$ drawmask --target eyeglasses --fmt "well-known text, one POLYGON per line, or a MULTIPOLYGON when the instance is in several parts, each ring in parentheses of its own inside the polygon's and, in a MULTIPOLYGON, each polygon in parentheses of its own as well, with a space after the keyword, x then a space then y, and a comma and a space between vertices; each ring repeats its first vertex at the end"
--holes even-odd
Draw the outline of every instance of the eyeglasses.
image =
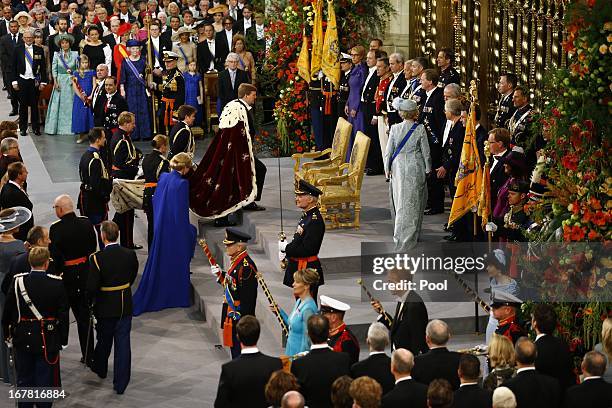
POLYGON ((225 22, 227 23, 223 23, 223 25, 230 26, 231 26, 234 24, 230 22, 225 22))

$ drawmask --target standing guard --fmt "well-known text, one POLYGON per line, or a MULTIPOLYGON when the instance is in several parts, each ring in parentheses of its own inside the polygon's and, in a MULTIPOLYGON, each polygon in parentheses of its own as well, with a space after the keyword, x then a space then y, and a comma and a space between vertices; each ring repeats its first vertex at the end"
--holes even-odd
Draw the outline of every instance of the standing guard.
POLYGON ((92 223, 85 217, 78 217, 74 212, 74 205, 72 199, 67 195, 60 195, 54 202, 55 213, 59 219, 50 226, 49 235, 51 242, 49 248, 56 266, 56 273, 62 277, 67 294, 70 307, 76 319, 80 345, 82 354, 82 361, 89 365, 93 342, 93 334, 89 325, 89 313, 86 289, 88 262, 88 257, 97 250, 97 238, 92 223))
POLYGON ((294 235, 293 239, 289 244, 285 241, 279 241, 279 260, 282 262, 286 260, 287 264, 283 281, 283 284, 289 287, 293 286, 293 275, 295 271, 307 268, 314 268, 319 274, 319 284, 311 286, 311 296, 316 301, 319 286, 324 284, 323 270, 318 256, 325 232, 325 226, 323 218, 318 207, 318 197, 323 193, 318 188, 303 180, 299 180, 298 184, 295 190, 296 198, 296 204, 303 212, 294 235))
POLYGON ((170 160, 177 154, 183 152, 190 154, 192 159, 195 151, 195 141, 191 129, 195 121, 197 112, 196 108, 190 105, 183 105, 178 108, 177 115, 178 121, 173 126, 169 135, 169 144, 170 144, 168 156, 168 160, 170 160))
POLYGON ((359 354, 360 350, 359 343, 356 337, 348 328, 343 320, 345 314, 351 307, 347 304, 327 296, 323 295, 320 297, 321 303, 320 313, 328 318, 329 322, 329 334, 328 343, 334 352, 346 352, 349 356, 351 365, 355 363, 359 360, 359 354))
MULTIPOLYGON (((122 112, 119 116, 118 123, 118 127, 113 134, 110 147, 112 155, 112 177, 116 179, 123 179, 132 180, 136 177, 138 170, 138 165, 142 154, 134 145, 131 139, 130 135, 135 125, 135 115, 130 112, 122 112)), ((122 246, 133 249, 142 249, 142 246, 133 244, 133 235, 134 211, 133 208, 121 213, 116 212, 113 221, 119 225, 120 231, 120 240, 122 246)))
POLYGON ((520 299, 513 295, 502 291, 494 291, 492 294, 493 299, 491 304, 491 308, 493 313, 493 317, 498 320, 498 324, 495 333, 499 335, 507 337, 514 345, 519 338, 528 334, 518 320, 516 313, 522 303, 520 299))
POLYGON ((108 359, 114 346, 113 387, 117 394, 123 394, 129 382, 131 373, 131 356, 130 337, 132 317, 132 295, 131 288, 136 278, 139 266, 137 256, 133 250, 124 248, 117 244, 119 232, 117 225, 110 221, 104 221, 101 227, 101 234, 105 245, 104 250, 91 255, 89 263, 90 267, 87 288, 94 301, 94 312, 96 319, 97 344, 93 353, 93 364, 89 367, 101 378, 106 378, 108 369, 108 359))
POLYGON ((16 274, 14 282, 9 290, 2 318, 2 323, 6 341, 14 345, 17 376, 16 383, 18 387, 52 387, 59 386, 59 352, 68 342, 69 319, 68 314, 68 301, 61 277, 46 273, 50 258, 49 249, 42 247, 34 247, 29 251, 28 259, 32 269, 29 273, 16 274))
POLYGON ((185 96, 185 81, 180 71, 177 67, 177 63, 179 56, 175 53, 170 51, 166 51, 163 58, 166 68, 157 82, 154 87, 161 95, 159 105, 158 117, 159 129, 159 133, 166 134, 170 130, 174 122, 174 113, 178 108, 184 104, 185 96))
POLYGON ((230 258, 231 264, 227 272, 223 272, 218 265, 211 265, 211 273, 217 277, 217 281, 224 287, 224 302, 222 308, 221 323, 224 345, 230 347, 232 359, 239 357, 241 353, 240 341, 237 337, 236 326, 241 317, 247 315, 255 316, 255 310, 258 284, 256 276, 257 268, 255 264, 248 254, 246 244, 251 238, 248 234, 233 228, 227 228, 223 243, 226 247, 226 253, 230 258))
POLYGON ((108 203, 110 199, 110 194, 112 190, 112 181, 107 170, 107 166, 102 157, 101 150, 106 145, 106 138, 104 128, 100 127, 95 127, 90 130, 88 137, 90 144, 82 156, 79 165, 79 174, 81 183, 77 207, 80 211, 81 215, 87 217, 94 226, 98 236, 98 242, 101 249, 103 246, 100 235, 100 224, 108 218, 108 203))
POLYGON ((156 135, 151 142, 153 150, 145 156, 142 162, 143 173, 145 180, 145 184, 143 196, 143 209, 147 217, 148 227, 148 248, 150 249, 152 243, 154 231, 153 197, 157 184, 162 173, 170 171, 169 166, 169 161, 165 156, 168 152, 168 137, 161 135, 156 135))
POLYGON ((339 82, 339 86, 337 96, 337 103, 338 115, 343 118, 347 120, 346 107, 346 103, 347 103, 350 90, 349 84, 350 74, 353 66, 351 56, 345 53, 341 53, 340 61, 341 73, 339 82))

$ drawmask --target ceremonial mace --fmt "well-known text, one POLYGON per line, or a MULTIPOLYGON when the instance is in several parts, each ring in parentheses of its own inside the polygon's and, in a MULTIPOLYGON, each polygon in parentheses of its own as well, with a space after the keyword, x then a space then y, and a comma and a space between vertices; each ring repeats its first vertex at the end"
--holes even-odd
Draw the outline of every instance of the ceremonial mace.
MULTIPOLYGON (((152 16, 151 12, 147 11, 149 18, 146 25, 147 29, 147 36, 148 40, 147 45, 147 65, 145 74, 149 83, 154 82, 153 73, 153 69, 154 65, 153 61, 152 50, 153 45, 152 45, 150 29, 151 24, 152 16)), ((155 94, 153 90, 151 90, 151 101, 153 129, 153 135, 157 134, 157 117, 155 107, 155 94)))
MULTIPOLYGON (((278 235, 279 241, 283 242, 286 240, 286 236, 284 232, 283 211, 282 192, 281 169, 280 151, 280 147, 279 147, 277 159, 278 174, 279 188, 279 194, 280 216, 280 231, 278 235)), ((285 270, 287 265, 287 261, 286 258, 280 261, 280 266, 281 270, 285 270)))

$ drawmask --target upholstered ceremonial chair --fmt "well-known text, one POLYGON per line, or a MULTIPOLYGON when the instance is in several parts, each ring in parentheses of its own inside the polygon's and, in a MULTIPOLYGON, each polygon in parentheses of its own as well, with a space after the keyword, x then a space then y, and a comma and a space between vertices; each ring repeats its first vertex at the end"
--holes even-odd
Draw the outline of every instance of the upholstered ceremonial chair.
POLYGON ((204 133, 213 131, 213 125, 218 123, 217 103, 218 93, 218 72, 208 72, 204 74, 204 111, 203 113, 206 119, 207 128, 204 133))
POLYGON ((39 118, 40 124, 45 123, 48 106, 53 88, 53 84, 48 84, 43 87, 39 94, 38 101, 38 106, 37 106, 39 113, 39 118))
POLYGON ((343 227, 360 228, 360 212, 361 208, 360 197, 362 182, 371 139, 361 132, 357 132, 353 146, 349 163, 344 163, 334 169, 330 168, 325 170, 337 172, 337 176, 326 177, 316 180, 316 185, 321 189, 322 193, 320 200, 320 211, 329 228, 333 229, 343 227))
MULTIPOLYGON (((296 179, 303 179, 314 185, 318 173, 320 173, 322 169, 330 167, 337 167, 344 163, 347 149, 352 131, 352 125, 345 119, 340 117, 337 123, 332 143, 332 147, 321 151, 310 152, 294 154, 292 156, 295 162, 294 167, 294 171, 296 179), (313 159, 321 157, 328 154, 331 156, 327 159, 307 162, 302 164, 300 169, 301 159, 313 159)), ((332 174, 326 174, 327 177, 332 174)))

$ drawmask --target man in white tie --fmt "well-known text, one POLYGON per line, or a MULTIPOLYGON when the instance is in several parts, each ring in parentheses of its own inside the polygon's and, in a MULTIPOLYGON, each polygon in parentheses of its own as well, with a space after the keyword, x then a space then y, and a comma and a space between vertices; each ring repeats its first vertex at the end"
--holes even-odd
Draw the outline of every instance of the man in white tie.
POLYGON ((223 70, 223 60, 218 56, 216 48, 215 34, 214 27, 210 24, 205 24, 204 27, 205 40, 201 42, 197 45, 197 59, 202 77, 207 72, 223 70))
POLYGON ((229 0, 228 3, 229 8, 228 12, 228 16, 232 18, 235 22, 242 18, 242 11, 238 6, 238 0, 229 0))
POLYGON ((232 41, 234 33, 233 27, 235 22, 232 18, 228 16, 223 18, 223 25, 224 29, 216 34, 215 38, 216 42, 216 49, 217 55, 222 61, 226 59, 227 55, 232 51, 232 41))
MULTIPOLYGON (((105 78, 109 76, 108 66, 105 64, 99 64, 96 68, 96 82, 91 95, 89 98, 92 107, 96 105, 96 102, 99 96, 104 93, 105 89, 105 78)), ((103 127, 104 123, 104 115, 96 115, 94 111, 94 126, 103 127)))

